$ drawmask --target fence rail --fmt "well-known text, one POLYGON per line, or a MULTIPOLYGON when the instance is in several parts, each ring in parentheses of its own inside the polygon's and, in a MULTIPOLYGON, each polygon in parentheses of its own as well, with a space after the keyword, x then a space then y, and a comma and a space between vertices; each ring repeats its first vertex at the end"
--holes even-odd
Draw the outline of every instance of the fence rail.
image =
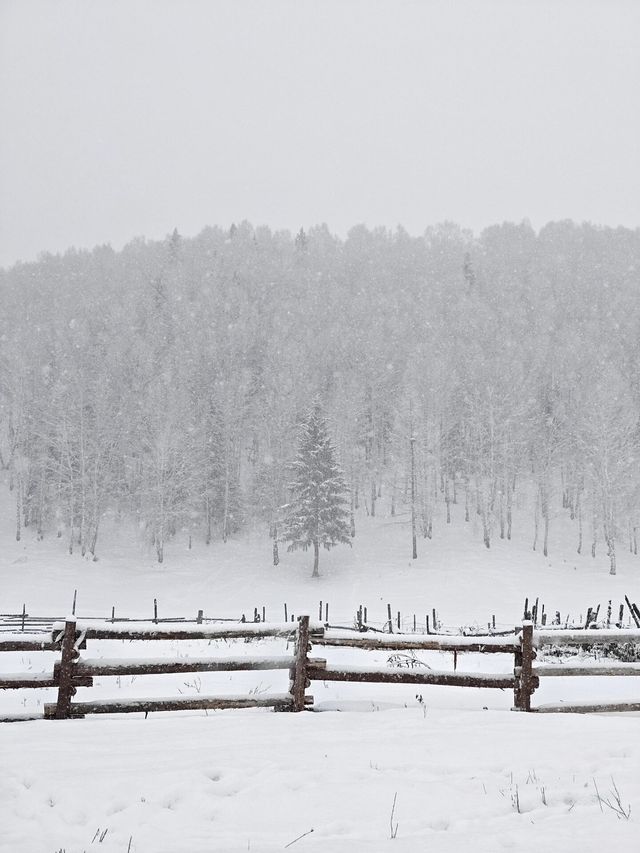
POLYGON ((359 648, 369 650, 419 650, 491 653, 514 653, 519 646, 515 632, 508 636, 488 636, 480 638, 475 636, 397 634, 356 633, 352 630, 339 630, 327 628, 315 642, 320 645, 359 648))
POLYGON ((538 652, 546 646, 587 649, 596 645, 640 644, 640 629, 538 630, 527 620, 509 636, 475 636, 388 634, 333 628, 302 615, 295 623, 210 623, 181 621, 175 624, 134 621, 118 623, 71 619, 53 622, 50 632, 26 636, 22 633, 0 634, 0 651, 53 651, 61 654, 50 673, 23 672, 0 675, 0 689, 58 688, 57 702, 44 705, 44 714, 16 714, 0 716, 0 720, 76 718, 88 714, 261 707, 271 707, 277 710, 300 711, 313 706, 313 698, 306 691, 314 681, 433 685, 514 690, 514 710, 539 713, 560 712, 640 711, 640 702, 564 703, 532 707, 531 700, 542 678, 640 676, 640 662, 609 661, 589 667, 570 663, 535 664, 538 652), (289 692, 254 696, 222 696, 208 695, 112 700, 72 701, 79 687, 93 687, 94 678, 130 675, 158 675, 176 673, 254 671, 262 670, 289 670, 289 692), (294 642, 293 654, 256 657, 217 657, 213 656, 108 658, 81 657, 88 642, 99 640, 160 641, 254 639, 285 638, 294 642), (454 653, 454 671, 367 665, 343 665, 308 656, 314 646, 330 648, 355 648, 367 651, 434 651, 454 653), (512 671, 502 673, 457 671, 457 656, 462 653, 501 654, 513 657, 512 671))

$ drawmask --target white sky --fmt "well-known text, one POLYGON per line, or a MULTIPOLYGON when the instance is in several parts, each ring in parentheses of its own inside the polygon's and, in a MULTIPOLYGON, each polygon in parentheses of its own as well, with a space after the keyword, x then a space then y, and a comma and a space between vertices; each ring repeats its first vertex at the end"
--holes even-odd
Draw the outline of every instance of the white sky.
POLYGON ((0 0, 0 266, 37 257, 37 253, 109 242, 117 249, 136 235, 160 239, 175 228, 189 237, 209 225, 242 221, 296 229, 323 222, 340 235, 357 223, 405 227, 413 235, 446 218, 477 230, 491 223, 528 218, 536 228, 554 218, 640 226, 640 2, 633 0, 251 0, 0 0))

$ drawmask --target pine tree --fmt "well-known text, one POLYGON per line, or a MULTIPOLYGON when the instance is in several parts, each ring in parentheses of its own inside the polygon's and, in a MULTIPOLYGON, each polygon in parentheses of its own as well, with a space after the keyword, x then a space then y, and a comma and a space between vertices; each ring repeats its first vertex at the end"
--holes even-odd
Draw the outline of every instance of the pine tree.
POLYGON ((297 458, 291 465, 296 479, 290 485, 292 494, 290 503, 283 507, 285 514, 281 538, 289 543, 288 552, 301 548, 305 551, 312 545, 314 550, 314 563, 312 577, 318 577, 319 554, 320 546, 328 550, 338 543, 351 544, 347 489, 328 434, 327 424, 322 416, 319 405, 315 405, 303 427, 297 458))

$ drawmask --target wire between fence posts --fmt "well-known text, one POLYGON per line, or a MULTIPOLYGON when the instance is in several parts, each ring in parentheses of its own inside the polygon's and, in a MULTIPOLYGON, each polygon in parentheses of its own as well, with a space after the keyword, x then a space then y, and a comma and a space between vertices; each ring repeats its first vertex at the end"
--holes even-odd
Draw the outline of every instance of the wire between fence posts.
POLYGON ((71 717, 71 700, 76 691, 73 682, 75 661, 79 654, 75 649, 76 637, 76 620, 66 620, 62 641, 58 693, 54 719, 67 719, 71 717))
POLYGON ((522 630, 520 636, 520 648, 515 652, 514 661, 515 684, 514 691, 514 707, 518 710, 527 712, 531 711, 531 697, 537 686, 538 680, 533 673, 533 662, 536 656, 533 644, 533 624, 530 620, 522 623, 522 630))
POLYGON ((306 688, 310 683, 307 678, 308 658, 308 653, 311 648, 309 641, 309 615, 299 616, 296 643, 295 664, 291 672, 291 686, 290 691, 293 698, 293 705, 292 710, 296 712, 305 710, 305 692, 306 688))

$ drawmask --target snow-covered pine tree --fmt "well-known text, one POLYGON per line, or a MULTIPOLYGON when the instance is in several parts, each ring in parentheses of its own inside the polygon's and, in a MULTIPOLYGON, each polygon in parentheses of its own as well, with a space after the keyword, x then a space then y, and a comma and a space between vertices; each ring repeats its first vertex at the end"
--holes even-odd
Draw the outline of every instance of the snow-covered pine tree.
POLYGON ((314 563, 312 577, 319 577, 319 551, 321 546, 328 550, 338 543, 351 544, 347 488, 330 440, 326 422, 321 413, 320 406, 315 404, 303 427, 297 456, 291 467, 296 479, 290 484, 291 500, 284 508, 285 515, 280 539, 289 542, 288 550, 293 551, 301 548, 305 551, 312 545, 314 550, 314 563))

